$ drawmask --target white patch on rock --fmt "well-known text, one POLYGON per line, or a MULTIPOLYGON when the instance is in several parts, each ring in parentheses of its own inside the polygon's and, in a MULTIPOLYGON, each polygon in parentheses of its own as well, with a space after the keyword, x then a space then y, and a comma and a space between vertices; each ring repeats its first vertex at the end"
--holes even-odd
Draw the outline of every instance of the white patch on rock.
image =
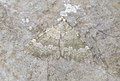
POLYGON ((29 23, 30 20, 27 18, 25 18, 21 20, 23 21, 21 22, 25 23, 29 23))
POLYGON ((32 30, 32 26, 29 26, 29 30, 32 30))
POLYGON ((44 46, 40 43, 41 42, 37 43, 36 40, 36 39, 32 39, 31 42, 32 42, 34 46, 41 48, 44 46))
POLYGON ((65 11, 61 11, 60 14, 62 16, 67 16, 67 13, 72 13, 70 12, 74 13, 77 13, 78 8, 79 10, 79 5, 74 5, 68 4, 64 4, 65 8, 66 7, 65 11))
POLYGON ((62 21, 63 19, 63 17, 61 17, 56 20, 58 21, 62 21))
POLYGON ((31 41, 32 43, 36 43, 36 39, 32 39, 31 41))
POLYGON ((87 46, 85 46, 85 49, 89 50, 90 48, 87 46))

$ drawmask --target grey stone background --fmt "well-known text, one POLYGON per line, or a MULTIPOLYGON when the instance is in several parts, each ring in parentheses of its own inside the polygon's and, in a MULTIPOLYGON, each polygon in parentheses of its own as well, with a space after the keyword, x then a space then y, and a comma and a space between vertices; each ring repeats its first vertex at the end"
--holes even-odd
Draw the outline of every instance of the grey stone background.
POLYGON ((120 81, 120 0, 0 0, 0 81, 120 81))

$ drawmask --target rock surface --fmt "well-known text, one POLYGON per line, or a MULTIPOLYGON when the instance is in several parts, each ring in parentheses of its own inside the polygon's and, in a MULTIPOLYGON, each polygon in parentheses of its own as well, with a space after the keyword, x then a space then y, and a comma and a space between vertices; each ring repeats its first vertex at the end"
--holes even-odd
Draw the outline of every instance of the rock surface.
POLYGON ((120 81, 120 0, 0 0, 0 81, 120 81))

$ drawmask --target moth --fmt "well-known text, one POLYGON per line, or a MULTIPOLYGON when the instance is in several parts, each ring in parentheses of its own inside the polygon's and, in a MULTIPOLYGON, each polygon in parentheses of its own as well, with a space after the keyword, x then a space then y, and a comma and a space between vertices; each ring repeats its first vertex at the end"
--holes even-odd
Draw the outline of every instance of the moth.
POLYGON ((64 58, 65 59, 71 61, 69 60, 73 60, 79 62, 84 59, 89 57, 91 55, 89 49, 89 47, 84 44, 84 41, 82 41, 78 32, 67 23, 66 22, 62 22, 60 23, 56 26, 50 27, 52 28, 47 28, 46 31, 43 32, 39 34, 36 38, 31 41, 31 45, 30 43, 27 47, 27 51, 34 56, 38 57, 42 59, 49 58, 47 57, 54 59, 64 58))

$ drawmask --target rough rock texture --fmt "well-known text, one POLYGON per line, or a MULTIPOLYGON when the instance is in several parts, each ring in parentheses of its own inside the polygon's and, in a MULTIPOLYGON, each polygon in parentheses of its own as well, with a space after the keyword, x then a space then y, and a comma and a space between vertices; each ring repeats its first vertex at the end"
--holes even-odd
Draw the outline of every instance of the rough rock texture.
POLYGON ((120 0, 0 0, 0 81, 120 81, 120 0))

